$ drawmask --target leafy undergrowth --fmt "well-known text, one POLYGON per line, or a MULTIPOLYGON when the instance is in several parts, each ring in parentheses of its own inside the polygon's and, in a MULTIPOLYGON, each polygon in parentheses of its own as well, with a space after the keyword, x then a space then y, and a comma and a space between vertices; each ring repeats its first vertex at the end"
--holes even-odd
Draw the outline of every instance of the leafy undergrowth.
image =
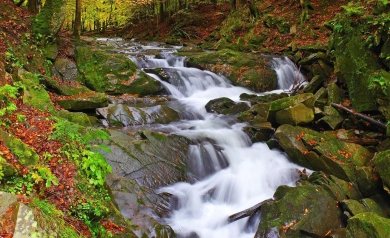
MULTIPOLYGON (((33 210, 38 223, 50 233, 54 232, 59 237, 106 237, 123 232, 123 228, 113 223, 108 219, 113 206, 108 190, 104 187, 105 175, 112 170, 98 150, 107 149, 98 146, 99 142, 108 139, 108 134, 100 130, 89 129, 60 118, 54 117, 51 113, 39 110, 23 103, 24 85, 20 82, 14 82, 12 75, 16 74, 21 67, 35 74, 50 75, 51 62, 45 59, 35 43, 37 37, 30 34, 31 15, 24 9, 16 7, 10 0, 0 0, 0 191, 11 193, 18 196, 18 201, 24 203, 33 210)), ((12 237, 15 222, 12 217, 16 208, 12 205, 0 219, 0 237, 12 237)), ((60 54, 64 54, 60 48, 60 54)))
MULTIPOLYGON (((73 231, 76 236, 93 237, 110 234, 105 227, 114 227, 107 218, 109 214, 110 197, 104 186, 105 174, 111 172, 111 168, 100 153, 95 148, 105 149, 96 145, 92 145, 92 141, 100 142, 96 139, 108 139, 108 135, 103 131, 99 130, 87 129, 63 119, 52 117, 49 113, 40 111, 32 107, 24 105, 20 97, 18 84, 13 86, 7 85, 0 88, 0 95, 2 99, 0 115, 0 131, 10 134, 14 138, 0 138, 0 156, 3 165, 6 164, 8 168, 12 167, 14 171, 11 175, 4 174, 1 168, 0 173, 2 177, 0 189, 6 192, 28 196, 23 202, 38 210, 38 214, 45 213, 47 217, 39 218, 49 220, 49 211, 44 211, 49 205, 51 216, 60 217, 57 222, 62 223, 61 229, 55 232, 64 232, 64 237, 69 237, 69 232, 73 231), (34 151, 28 154, 25 150, 21 150, 14 140, 20 140, 34 151), (35 152, 38 157, 38 161, 28 163, 19 161, 21 157, 32 157, 35 152)), ((4 234, 8 232, 4 227, 0 233, 4 234)))

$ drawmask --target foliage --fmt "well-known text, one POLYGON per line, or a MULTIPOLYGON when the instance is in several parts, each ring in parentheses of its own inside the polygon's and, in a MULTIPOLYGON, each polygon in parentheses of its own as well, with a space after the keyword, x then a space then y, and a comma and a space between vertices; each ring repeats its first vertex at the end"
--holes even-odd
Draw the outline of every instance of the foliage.
MULTIPOLYGON (((44 227, 47 228, 46 232, 50 233, 54 233, 60 238, 74 238, 81 237, 81 235, 76 233, 71 227, 71 225, 65 222, 63 213, 55 208, 55 206, 49 203, 45 200, 34 199, 27 205, 33 209, 36 218, 40 227, 44 227)), ((39 234, 42 236, 44 234, 39 234)))
POLYGON ((355 2, 357 3, 350 1, 346 6, 342 6, 342 7, 346 12, 347 15, 352 16, 360 16, 364 14, 364 10, 365 10, 364 6, 361 5, 360 2, 355 2))
POLYGON ((21 83, 16 82, 13 86, 7 84, 2 87, 0 87, 0 117, 6 115, 4 114, 10 113, 16 110, 18 110, 17 109, 16 105, 8 98, 12 98, 14 99, 17 97, 19 89, 23 87, 21 83))
POLYGON ((385 79, 382 75, 378 73, 374 73, 370 78, 370 80, 369 89, 377 93, 384 94, 382 95, 388 96, 387 90, 390 88, 389 82, 385 80, 385 79))
POLYGON ((88 129, 64 119, 56 118, 55 131, 51 134, 51 139, 61 141, 64 145, 62 152, 64 154, 69 158, 75 161, 77 165, 85 175, 89 178, 89 182, 97 186, 102 186, 105 181, 105 176, 112 171, 111 167, 97 149, 108 150, 108 147, 97 145, 92 145, 92 142, 100 140, 105 140, 109 139, 109 135, 102 130, 88 129))

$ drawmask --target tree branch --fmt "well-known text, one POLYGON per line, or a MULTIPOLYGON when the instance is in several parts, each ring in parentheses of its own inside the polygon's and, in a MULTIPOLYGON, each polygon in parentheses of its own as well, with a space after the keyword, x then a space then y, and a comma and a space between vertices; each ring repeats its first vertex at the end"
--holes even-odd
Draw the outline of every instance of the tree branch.
POLYGON ((233 222, 241 219, 252 215, 259 210, 264 203, 271 201, 273 201, 273 199, 267 199, 247 209, 240 212, 234 214, 228 217, 228 223, 232 223, 233 222))

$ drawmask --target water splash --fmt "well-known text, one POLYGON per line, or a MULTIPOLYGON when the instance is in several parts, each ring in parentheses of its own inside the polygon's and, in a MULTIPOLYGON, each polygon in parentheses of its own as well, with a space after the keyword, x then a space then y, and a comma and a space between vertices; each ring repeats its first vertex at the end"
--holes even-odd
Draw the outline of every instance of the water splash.
POLYGON ((285 90, 289 90, 293 84, 301 84, 306 81, 305 77, 300 72, 292 61, 287 57, 274 57, 272 63, 272 67, 275 71, 277 75, 279 88, 285 90))

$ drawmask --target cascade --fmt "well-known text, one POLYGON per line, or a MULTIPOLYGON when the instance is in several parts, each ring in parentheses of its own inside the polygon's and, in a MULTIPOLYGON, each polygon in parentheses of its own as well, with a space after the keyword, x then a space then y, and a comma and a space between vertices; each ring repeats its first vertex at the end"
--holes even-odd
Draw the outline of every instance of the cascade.
MULTIPOLYGON (((208 71, 184 67, 184 58, 174 56, 172 51, 151 46, 143 46, 138 44, 135 49, 130 47, 123 50, 140 68, 166 68, 170 77, 168 82, 162 80, 156 75, 152 73, 147 73, 161 82, 169 92, 185 110, 188 115, 196 115, 185 119, 178 123, 169 125, 171 133, 175 133, 199 142, 199 144, 190 146, 188 157, 191 182, 181 182, 167 187, 159 188, 157 192, 171 194, 176 202, 171 215, 164 220, 168 223, 180 237, 222 238, 253 237, 256 231, 259 220, 249 220, 245 218, 229 224, 226 221, 228 216, 248 208, 262 201, 272 197, 277 187, 281 185, 294 185, 298 178, 297 169, 302 169, 290 162, 284 154, 276 150, 270 150, 265 143, 252 143, 243 130, 246 124, 233 122, 229 117, 206 112, 205 104, 211 100, 220 97, 227 97, 237 102, 241 93, 254 93, 246 89, 231 85, 227 79, 208 71), (159 55, 140 56, 146 51, 153 49, 162 50, 159 55)), ((281 89, 287 89, 297 80, 304 80, 303 76, 299 73, 293 63, 287 58, 274 58, 272 67, 276 71, 281 89)))

